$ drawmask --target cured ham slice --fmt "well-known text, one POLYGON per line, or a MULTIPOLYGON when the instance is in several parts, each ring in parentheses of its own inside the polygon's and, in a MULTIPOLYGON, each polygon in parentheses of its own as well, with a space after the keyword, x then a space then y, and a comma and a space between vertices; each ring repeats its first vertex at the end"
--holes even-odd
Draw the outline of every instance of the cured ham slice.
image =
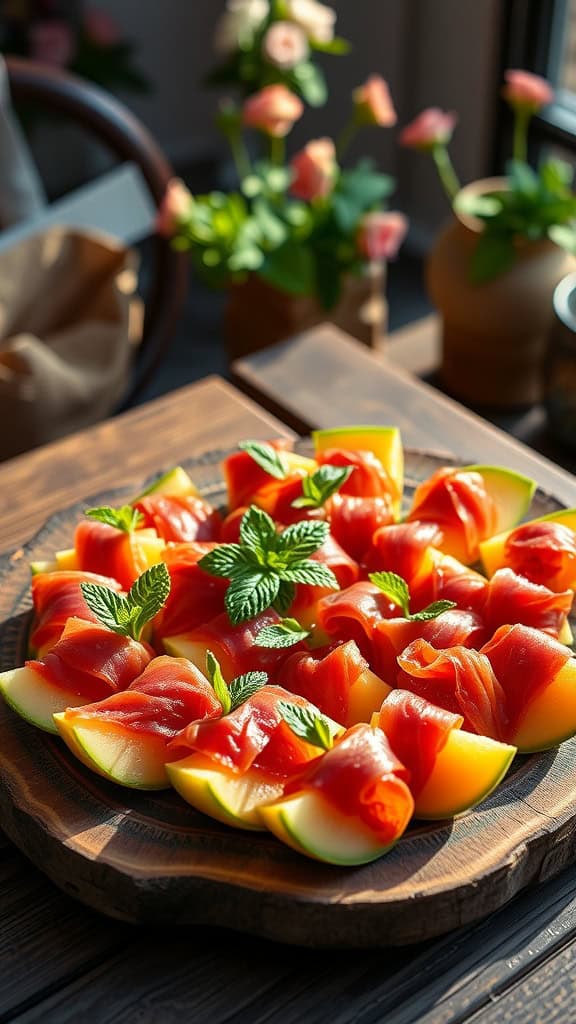
POLYGON ((384 702, 377 718, 377 725, 384 731, 394 753, 409 770, 410 774, 409 786, 414 798, 419 794, 432 773, 438 755, 445 746, 452 730, 461 728, 464 716, 444 710, 412 692, 396 689, 391 692, 384 702))
POLYGON ((134 508, 144 516, 144 527, 155 529, 159 537, 172 542, 203 541, 215 541, 219 538, 221 519, 220 513, 207 502, 199 497, 191 495, 183 496, 171 496, 163 494, 150 494, 135 502, 134 508))
POLYGON ((137 530, 129 533, 104 523, 92 520, 84 520, 78 524, 75 531, 74 544, 79 569, 108 576, 117 580, 125 590, 129 590, 133 582, 152 564, 145 545, 151 538, 155 538, 158 549, 153 560, 159 561, 164 543, 152 530, 137 530))
POLYGON ((417 640, 425 641, 432 649, 442 650, 454 646, 470 648, 478 648, 485 642, 487 634, 483 621, 474 613, 457 609, 453 609, 442 613, 434 619, 422 621, 399 618, 388 619, 376 624, 372 636, 372 655, 368 658, 371 667, 381 678, 391 685, 395 683, 398 672, 398 657, 406 648, 417 640))
POLYGON ((393 523, 395 519, 392 496, 387 494, 373 497, 364 497, 347 494, 336 493, 327 504, 327 512, 333 537, 348 554, 358 562, 362 561, 371 544, 374 533, 381 527, 393 523))
POLYGON ((115 579, 92 573, 73 570, 37 574, 32 577, 32 596, 35 614, 33 626, 30 637, 30 646, 40 658, 47 653, 61 637, 68 618, 75 617, 91 622, 98 622, 97 618, 87 605, 81 590, 81 582, 88 582, 107 587, 117 592, 121 591, 121 586, 115 579))
POLYGON ((478 558, 479 542, 496 532, 497 510, 494 500, 488 493, 481 474, 470 470, 464 471, 444 466, 416 488, 411 509, 408 517, 409 521, 421 521, 438 524, 444 536, 441 549, 468 564, 478 558))
POLYGON ((369 659, 373 656, 373 634, 375 627, 382 619, 401 617, 401 609, 397 604, 389 600, 383 592, 374 584, 366 580, 362 580, 342 590, 330 593, 321 599, 318 605, 318 624, 328 636, 343 641, 353 639, 364 656, 369 659))
POLYGON ((488 581, 479 573, 466 566, 453 557, 434 551, 433 566, 429 573, 417 578, 412 586, 410 607, 413 612, 418 612, 432 603, 439 600, 453 601, 458 609, 472 611, 483 617, 488 589, 488 581))
POLYGON ((509 727, 505 693, 486 654, 460 646, 455 646, 448 649, 436 649, 423 638, 415 641, 400 654, 398 661, 401 671, 398 677, 398 686, 415 693, 441 708, 463 717, 465 729, 498 740, 506 739, 509 727))
POLYGON ((158 641, 167 636, 173 636, 190 632, 224 612, 224 600, 229 580, 207 574, 197 564, 202 557, 217 545, 210 543, 182 543, 168 546, 163 557, 170 576, 171 585, 169 595, 164 607, 154 619, 154 636, 158 641))
MULTIPOLYGON (((252 501, 253 496, 259 488, 270 483, 271 477, 246 451, 238 451, 224 459, 221 466, 228 493, 228 510, 233 510, 241 505, 248 506, 252 501)), ((276 439, 268 442, 275 449, 284 451, 291 450, 294 443, 288 439, 276 439)))
MULTIPOLYGON (((341 589, 349 587, 360 578, 360 569, 358 565, 341 547, 333 537, 329 534, 326 540, 319 549, 310 556, 313 561, 317 561, 327 566, 332 570, 341 589)), ((307 624, 316 618, 316 610, 319 600, 334 591, 329 588, 299 584, 296 588, 295 598, 290 610, 291 615, 307 624)))
POLYGON ((278 681, 288 690, 306 698, 318 707, 320 711, 341 723, 346 723, 348 716, 351 690, 368 667, 356 644, 351 640, 346 643, 328 648, 320 648, 311 652, 301 652, 290 655, 284 663, 278 674, 278 681))
POLYGON ((318 465, 332 465, 342 467, 353 466, 353 471, 339 490, 339 494, 363 497, 384 497, 388 496, 395 501, 400 497, 397 486, 392 478, 387 472, 382 463, 370 450, 348 450, 336 448, 332 448, 317 454, 318 465))
POLYGON ((434 566, 434 548, 438 547, 442 540, 442 532, 436 524, 432 523, 411 522, 382 527, 374 533, 369 550, 365 554, 364 560, 369 571, 377 571, 384 570, 393 572, 402 577, 412 590, 418 580, 429 575, 434 566))
POLYGON ((533 582, 544 585, 554 590, 561 590, 568 587, 573 587, 576 579, 576 534, 565 525, 551 521, 542 520, 524 524, 514 529, 507 538, 504 548, 504 559, 507 566, 533 582))
POLYGON ((288 782, 285 788, 286 795, 308 790, 318 792, 344 815, 355 817, 372 830, 380 842, 387 844, 397 839, 404 831, 412 815, 414 804, 407 782, 410 773, 394 754, 384 733, 367 725, 359 724, 348 730, 340 740, 302 773, 288 782))
POLYGON ((556 593, 515 573, 509 568, 497 570, 488 585, 484 616, 487 628, 491 634, 499 627, 506 624, 521 624, 535 628, 557 639, 565 624, 573 603, 573 590, 568 590, 556 593))

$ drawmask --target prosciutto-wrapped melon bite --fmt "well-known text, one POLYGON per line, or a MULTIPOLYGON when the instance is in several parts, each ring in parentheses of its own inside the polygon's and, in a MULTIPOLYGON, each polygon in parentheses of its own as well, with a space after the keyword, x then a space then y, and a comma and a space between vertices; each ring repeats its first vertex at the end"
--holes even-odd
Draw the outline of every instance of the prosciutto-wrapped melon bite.
POLYGON ((9 705, 23 718, 48 732, 57 732, 53 716, 69 707, 76 707, 102 700, 114 693, 124 690, 142 673, 154 654, 149 645, 141 642, 142 633, 147 623, 160 608, 167 596, 170 582, 166 567, 161 563, 148 569, 135 583, 126 596, 106 586, 90 582, 80 583, 83 598, 97 621, 91 622, 69 617, 60 639, 41 660, 27 660, 24 666, 0 674, 0 691, 9 705))
POLYGON ((394 518, 399 517, 404 483, 404 456, 400 431, 397 427, 387 426, 362 425, 358 426, 345 426, 313 431, 312 436, 316 460, 322 465, 353 466, 354 470, 349 479, 340 489, 340 493, 364 497, 390 496, 394 518))
POLYGON ((334 741, 326 727, 322 716, 305 717, 297 706, 289 703, 282 710, 290 727, 324 750, 323 754, 285 784, 283 797, 260 807, 260 818, 280 840, 302 854, 318 860, 338 865, 359 865, 375 860, 387 852, 404 832, 413 813, 414 803, 408 784, 409 772, 394 754, 384 733, 365 724, 357 724, 334 741))
MULTIPOLYGON (((259 808, 282 794, 285 780, 320 755, 317 747, 292 731, 284 720, 282 712, 283 701, 291 700, 308 718, 318 712, 308 701, 274 685, 266 685, 266 673, 248 673, 226 686, 217 661, 208 655, 208 668, 225 714, 215 720, 192 723, 170 743, 169 750, 173 759, 167 766, 168 775, 173 785, 183 798, 196 809, 226 824, 243 829, 262 830, 264 826, 259 814, 259 808)), ((326 719, 326 728, 331 736, 343 730, 338 723, 326 719)))
POLYGON ((109 576, 119 581, 123 589, 127 590, 150 566, 161 562, 166 541, 158 536, 155 529, 143 527, 143 515, 128 505, 120 508, 105 506, 86 510, 86 518, 77 525, 74 536, 74 545, 76 568, 109 576))
POLYGON ((111 781, 127 787, 149 790, 168 788, 170 784, 165 768, 168 744, 189 722, 219 716, 222 712, 222 706, 207 678, 187 660, 164 655, 153 659, 127 689, 98 702, 55 714, 54 719, 58 732, 73 754, 89 768, 111 781))
POLYGON ((463 716, 446 711, 409 691, 394 689, 385 700, 380 711, 373 716, 372 725, 383 730, 394 753, 410 771, 409 786, 415 802, 414 813, 416 817, 428 819, 444 819, 468 810, 486 798, 504 778, 516 753, 516 747, 462 730, 463 716))
POLYGON ((479 558, 479 543, 514 526, 524 517, 528 509, 536 486, 534 481, 511 470, 502 467, 479 465, 460 467, 442 467, 416 488, 407 520, 435 523, 443 533, 442 541, 438 545, 444 553, 449 554, 465 564, 471 564, 479 558))
POLYGON ((317 469, 316 461, 289 450, 293 442, 282 439, 278 439, 269 443, 254 441, 245 441, 239 446, 241 450, 227 457, 221 466, 228 492, 228 510, 232 512, 242 506, 255 505, 263 509, 278 522, 291 522, 293 517, 292 502, 302 495, 302 480, 317 469))
POLYGON ((86 602, 81 589, 81 583, 90 582, 104 586, 116 592, 121 592, 121 585, 112 578, 77 570, 68 570, 33 574, 31 587, 34 610, 34 617, 29 642, 30 655, 40 660, 53 647, 60 638, 69 618, 74 617, 89 622, 98 622, 97 616, 91 611, 86 602))
POLYGON ((566 509, 523 523, 515 528, 505 530, 480 544, 480 556, 487 576, 492 577, 497 570, 507 567, 535 583, 543 585, 556 592, 576 588, 576 509, 566 509))

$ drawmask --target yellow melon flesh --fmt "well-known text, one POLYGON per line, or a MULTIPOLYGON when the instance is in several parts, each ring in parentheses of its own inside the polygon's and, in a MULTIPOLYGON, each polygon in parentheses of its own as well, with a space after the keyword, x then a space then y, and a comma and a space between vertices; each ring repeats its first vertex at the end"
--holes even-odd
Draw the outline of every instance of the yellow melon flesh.
POLYGON ((198 489, 186 471, 180 466, 176 466, 161 476, 140 493, 137 497, 132 500, 131 505, 145 497, 152 494, 163 495, 170 497, 177 497, 200 496, 198 489))
MULTIPOLYGON (((480 543, 480 557, 487 576, 492 577, 497 570, 506 566, 504 551, 506 542, 513 530, 508 529, 480 543)), ((566 527, 576 532, 576 509, 566 509, 528 521, 532 523, 550 521, 566 527)), ((576 578, 571 582, 563 584, 563 589, 569 586, 576 587, 576 578)))
POLYGON ((392 688, 373 672, 368 669, 361 674, 350 689, 349 699, 348 716, 345 724, 347 728, 361 722, 369 722, 373 713, 379 710, 383 702, 390 692, 392 688))
POLYGON ((225 679, 230 679, 234 676, 234 672, 231 660, 225 649, 212 640, 208 641, 194 639, 194 633, 177 635, 163 638, 162 643, 165 652, 174 657, 183 657, 189 660, 201 672, 206 675, 206 652, 210 649, 218 661, 225 679))
POLYGON ((398 513, 403 490, 404 478, 404 456, 400 431, 397 427, 385 426, 363 425, 323 429, 312 432, 314 447, 317 455, 331 448, 340 448, 352 451, 370 451, 379 459, 395 486, 395 509, 398 513))
POLYGON ((420 793, 415 799, 415 817, 429 819, 439 819, 451 817, 474 806, 489 795, 504 777, 516 753, 516 747, 454 728, 450 733, 445 746, 438 755, 431 775, 420 793))
POLYGON ((111 781, 130 788, 152 790, 169 788, 169 780, 165 769, 166 745, 162 737, 139 732, 129 733, 116 724, 106 720, 71 718, 64 712, 54 716, 55 724, 60 735, 72 753, 83 763, 98 774, 111 781))
POLYGON ((576 734, 576 659, 572 658, 563 667, 548 686, 530 702, 517 730, 511 738, 521 752, 525 753, 549 749, 576 734))
POLYGON ((238 828, 261 831, 265 829, 259 814, 260 805, 277 799, 282 793, 283 786, 281 782, 276 783, 253 768, 239 777, 216 765, 214 761, 200 754, 194 753, 183 760, 167 764, 166 768, 170 781, 179 794, 196 809, 225 824, 238 828))
POLYGON ((47 732, 57 733, 53 718, 54 713, 62 711, 68 707, 76 707, 86 704, 86 697, 64 689, 50 683, 28 666, 23 666, 0 674, 0 691, 11 708, 25 720, 47 732))
POLYGON ((278 839, 298 852, 317 860, 343 866, 359 865, 373 861, 388 851, 395 844, 382 845, 373 832, 355 817, 343 814, 331 805, 321 794, 306 790, 260 808, 260 816, 265 825, 278 839))

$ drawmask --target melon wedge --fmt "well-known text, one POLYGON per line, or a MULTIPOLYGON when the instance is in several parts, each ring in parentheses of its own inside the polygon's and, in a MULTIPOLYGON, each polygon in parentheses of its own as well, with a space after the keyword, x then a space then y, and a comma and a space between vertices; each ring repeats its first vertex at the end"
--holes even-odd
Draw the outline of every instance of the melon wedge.
MULTIPOLYGON (((506 565, 504 551, 506 542, 513 528, 511 527, 482 542, 480 546, 480 556, 487 576, 491 577, 499 569, 506 565)), ((528 521, 532 523, 550 521, 566 527, 576 533, 576 509, 564 509, 528 521)), ((576 585, 576 578, 573 583, 576 585)))
POLYGON ((78 564, 75 548, 70 548, 55 552, 54 560, 44 561, 37 561, 30 563, 31 573, 34 575, 44 572, 49 572, 73 570, 78 569, 78 564))
POLYGON ((462 472, 476 472, 482 476, 487 492, 494 501, 497 515, 495 529, 496 533, 513 527, 524 517, 530 505, 536 486, 536 482, 530 478, 504 467, 476 464, 462 467, 462 472))
POLYGON ((330 448, 340 448, 349 450, 370 451, 379 459, 396 487, 396 512, 398 513, 403 490, 404 478, 404 456, 400 430, 393 426, 361 425, 322 429, 311 432, 316 456, 330 448))
POLYGON ((64 711, 68 707, 77 707, 86 704, 86 697, 51 684, 27 665, 0 674, 0 691, 8 705, 25 720, 47 732, 56 733, 57 729, 53 719, 55 713, 64 711))
POLYGON ((152 494, 160 494, 172 497, 200 496, 198 489, 187 472, 180 466, 176 466, 159 477, 133 499, 131 504, 134 504, 141 499, 152 494))
POLYGON ((516 753, 516 747, 454 728, 450 733, 446 744, 437 756, 433 770, 422 790, 415 799, 415 817, 427 819, 439 819, 448 818, 475 806, 490 794, 502 780, 509 768, 516 753))
POLYGON ((349 696, 348 715, 345 724, 347 728, 361 722, 369 722, 373 713, 379 709, 392 688, 377 675, 368 668, 358 678, 350 689, 349 696))
POLYGON ((576 659, 571 659, 560 670, 549 685, 530 702, 511 741, 518 747, 519 752, 526 753, 549 749, 576 734, 576 659))
POLYGON ((146 733, 129 733, 115 723, 93 719, 69 718, 64 711, 54 715, 55 727, 70 750, 81 762, 104 778, 127 787, 146 790, 169 788, 169 780, 165 769, 166 745, 164 738, 146 733))
POLYGON ((185 657, 201 672, 206 676, 206 655, 209 648, 219 662, 224 678, 231 679, 234 673, 230 657, 225 650, 211 641, 191 640, 189 633, 162 638, 162 645, 166 653, 174 657, 185 657))
POLYGON ((348 866, 368 863, 384 855, 394 844, 382 845, 372 831, 354 817, 342 814, 320 794, 313 791, 301 792, 260 808, 260 817, 268 829, 280 840, 300 853, 317 860, 337 865, 348 866))
POLYGON ((223 823, 237 828, 261 831, 266 830, 259 814, 259 809, 263 804, 276 800, 282 795, 283 785, 281 781, 275 782, 258 770, 252 769, 243 775, 237 776, 216 765, 214 761, 198 753, 194 753, 180 761, 167 764, 166 769, 170 781, 179 794, 196 809, 223 823))

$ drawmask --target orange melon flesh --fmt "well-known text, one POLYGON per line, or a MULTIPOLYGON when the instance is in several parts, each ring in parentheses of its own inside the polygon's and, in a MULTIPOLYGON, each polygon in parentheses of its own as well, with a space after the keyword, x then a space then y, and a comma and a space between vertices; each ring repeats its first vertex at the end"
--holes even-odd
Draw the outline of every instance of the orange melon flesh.
POLYGON ((332 448, 340 448, 355 451, 370 451, 379 459, 396 487, 395 511, 398 515, 403 491, 404 479, 404 456, 400 430, 396 427, 390 426, 360 425, 322 429, 311 432, 316 455, 332 448))
POLYGON ((562 668, 547 687, 530 702, 511 741, 517 745, 519 751, 525 753, 549 749, 576 734, 576 659, 572 658, 562 668))
POLYGON ((450 733, 446 745, 437 756, 433 771, 420 793, 415 799, 415 817, 433 819, 449 818, 474 806, 487 797, 504 777, 516 753, 516 747, 454 728, 450 733))
POLYGON ((165 769, 166 743, 162 737, 140 732, 129 732, 117 724, 106 720, 71 718, 65 712, 53 715, 58 732, 72 753, 91 770, 111 781, 130 788, 152 790, 169 788, 169 780, 165 769))
POLYGON ((225 824, 238 828, 261 831, 266 830, 258 812, 261 805, 278 799, 283 790, 282 782, 276 782, 254 768, 239 777, 217 765, 214 761, 198 753, 194 753, 182 760, 167 764, 166 768, 171 784, 184 799, 196 809, 225 824))
MULTIPOLYGON (((508 529, 480 543, 480 557, 487 576, 492 577, 497 570, 506 566, 504 551, 506 542, 513 529, 508 529)), ((563 510, 530 520, 529 523, 551 521, 567 527, 576 533, 576 509, 563 510)), ((576 586, 576 578, 571 582, 563 583, 562 588, 576 586)))
POLYGON ((373 713, 378 711, 386 697, 393 689, 377 675, 368 668, 358 678, 351 688, 349 696, 348 716, 345 724, 347 728, 361 722, 369 722, 373 713))

